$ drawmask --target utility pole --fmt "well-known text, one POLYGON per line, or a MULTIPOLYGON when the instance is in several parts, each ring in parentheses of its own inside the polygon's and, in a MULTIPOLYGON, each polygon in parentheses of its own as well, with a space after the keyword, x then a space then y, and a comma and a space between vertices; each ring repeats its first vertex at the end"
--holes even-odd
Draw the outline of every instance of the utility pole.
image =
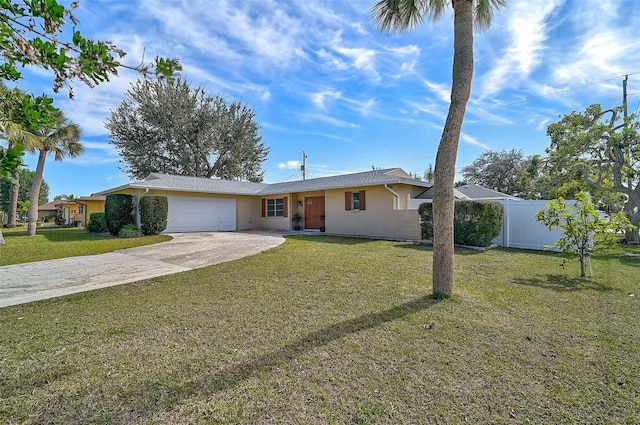
POLYGON ((306 151, 302 151, 302 166, 301 164, 302 179, 305 180, 306 178, 306 160, 307 156, 305 152, 306 151))
POLYGON ((625 125, 626 127, 627 111, 627 87, 628 75, 625 75, 625 77, 623 81, 623 116, 625 121, 625 125))

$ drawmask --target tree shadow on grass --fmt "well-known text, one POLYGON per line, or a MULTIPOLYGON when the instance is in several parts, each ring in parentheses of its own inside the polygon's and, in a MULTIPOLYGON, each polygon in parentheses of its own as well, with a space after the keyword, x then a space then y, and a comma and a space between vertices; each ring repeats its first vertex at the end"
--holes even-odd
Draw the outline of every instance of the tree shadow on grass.
MULTIPOLYGON (((427 252, 433 252, 433 247, 431 244, 425 243, 405 242, 407 243, 399 243, 394 246, 396 247, 406 249, 410 249, 422 251, 427 252)), ((487 250, 468 248, 457 246, 455 248, 455 255, 472 255, 483 254, 487 250)))
POLYGON ((317 235, 303 234, 298 235, 294 234, 288 234, 284 237, 288 239, 312 241, 315 243, 338 244, 341 245, 355 245, 375 242, 376 239, 363 238, 359 237, 339 236, 335 236, 320 234, 317 235))
POLYGON ((605 292, 619 289, 612 286, 592 279, 577 277, 569 277, 564 275, 548 274, 544 277, 535 277, 527 278, 517 277, 512 280, 515 283, 521 285, 538 287, 555 291, 560 292, 574 291, 593 290, 601 292, 605 292))
MULTIPOLYGON (((429 308, 441 301, 431 296, 427 296, 415 299, 381 312, 372 313, 331 325, 314 332, 305 335, 271 352, 245 359, 230 359, 229 364, 218 370, 206 375, 193 376, 191 380, 183 381, 181 375, 169 380, 175 383, 168 386, 162 386, 163 396, 171 399, 171 404, 179 404, 183 400, 196 394, 221 392, 231 390, 251 378, 283 367, 310 351, 354 334, 374 328, 429 308)), ((143 394, 148 394, 158 383, 148 382, 144 384, 149 387, 138 390, 143 394)), ((140 412, 136 413, 136 417, 142 416, 151 411, 158 411, 147 405, 142 407, 140 412)), ((116 422, 120 419, 116 412, 110 419, 116 422)))
MULTIPOLYGON (((130 389, 128 397, 140 397, 141 403, 123 410, 117 408, 107 413, 110 421, 114 423, 123 423, 134 417, 139 420, 144 417, 149 418, 163 410, 170 410, 195 395, 206 393, 210 394, 232 390, 252 378, 284 367, 312 350, 357 333, 371 329, 427 309, 441 301, 431 296, 424 296, 396 306, 384 311, 371 313, 330 325, 302 336, 270 352, 245 358, 231 358, 219 369, 206 374, 192 375, 187 380, 183 379, 189 372, 179 367, 159 380, 152 378, 143 382, 139 388, 130 389)), ((78 412, 73 405, 64 406, 56 405, 55 410, 58 415, 62 409, 67 414, 73 414, 77 421, 90 420, 89 415, 95 413, 90 410, 78 412)))
POLYGON ((353 334, 377 327, 385 323, 393 321, 429 308, 441 301, 431 296, 418 298, 384 311, 369 314, 331 325, 319 330, 303 336, 273 352, 267 353, 244 363, 226 367, 210 377, 211 381, 205 386, 212 391, 223 391, 231 388, 248 379, 259 371, 270 370, 293 360, 307 352, 353 334))

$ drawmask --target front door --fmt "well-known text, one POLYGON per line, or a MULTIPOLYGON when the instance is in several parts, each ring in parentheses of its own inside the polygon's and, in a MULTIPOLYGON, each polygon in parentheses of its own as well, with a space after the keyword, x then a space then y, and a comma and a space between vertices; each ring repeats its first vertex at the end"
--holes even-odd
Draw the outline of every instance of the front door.
POLYGON ((323 224, 321 218, 325 213, 325 196, 315 196, 311 197, 305 197, 304 220, 304 228, 309 229, 319 229, 323 224))

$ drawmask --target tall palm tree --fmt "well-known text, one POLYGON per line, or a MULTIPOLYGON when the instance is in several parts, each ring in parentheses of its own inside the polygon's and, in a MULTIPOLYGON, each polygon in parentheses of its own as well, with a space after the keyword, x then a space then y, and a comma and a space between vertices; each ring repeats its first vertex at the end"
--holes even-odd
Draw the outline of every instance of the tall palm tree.
POLYGON ((54 115, 54 119, 52 125, 40 128, 37 133, 40 144, 38 148, 31 150, 39 152, 37 165, 30 193, 30 204, 28 214, 28 224, 27 233, 30 237, 36 234, 37 223, 38 201, 45 163, 48 154, 53 153, 55 161, 61 161, 66 157, 77 157, 83 152, 84 148, 80 140, 81 130, 78 124, 73 123, 67 119, 62 111, 57 111, 54 115))
POLYGON ((434 218, 433 261, 433 295, 447 297, 451 295, 454 281, 454 244, 453 240, 454 188, 455 166, 460 135, 467 103, 470 95, 474 61, 473 56, 473 34, 474 22, 481 28, 489 27, 494 11, 506 5, 506 0, 380 0, 372 8, 371 12, 381 30, 388 32, 402 32, 419 25, 425 17, 432 20, 442 17, 449 4, 453 7, 454 19, 454 54, 452 76, 451 102, 435 159, 433 208, 434 218))

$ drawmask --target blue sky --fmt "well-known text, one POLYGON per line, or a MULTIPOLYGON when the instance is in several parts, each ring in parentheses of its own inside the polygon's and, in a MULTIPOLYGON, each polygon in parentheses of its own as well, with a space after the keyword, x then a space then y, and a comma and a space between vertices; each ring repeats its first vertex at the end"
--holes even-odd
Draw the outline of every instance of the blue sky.
MULTIPOLYGON (((448 107, 452 56, 452 19, 450 15, 403 34, 380 34, 368 12, 374 0, 250 0, 125 0, 82 0, 77 14, 82 35, 112 42, 128 53, 123 61, 131 66, 156 56, 178 57, 184 66, 182 74, 193 86, 203 85, 210 94, 220 93, 230 102, 239 98, 255 111, 264 143, 272 149, 264 165, 266 183, 297 179, 303 150, 307 152, 307 178, 393 167, 420 174, 433 162, 448 107)), ((460 143, 456 171, 487 150, 520 149, 527 155, 542 154, 549 143, 545 128, 561 116, 597 102, 608 108, 622 102, 622 75, 629 74, 629 110, 636 113, 640 100, 640 2, 633 0, 511 0, 508 7, 496 15, 491 29, 476 34, 474 83, 460 143)), ((69 100, 65 91, 52 94, 50 73, 34 69, 18 84, 22 89, 37 94, 46 93, 54 97, 56 105, 83 128, 84 155, 57 163, 49 157, 44 171, 52 196, 65 193, 83 196, 130 181, 120 170, 119 157, 108 141, 103 122, 139 75, 127 71, 93 89, 74 81, 75 100, 69 100)), ((30 170, 35 168, 35 155, 25 157, 30 170)))

